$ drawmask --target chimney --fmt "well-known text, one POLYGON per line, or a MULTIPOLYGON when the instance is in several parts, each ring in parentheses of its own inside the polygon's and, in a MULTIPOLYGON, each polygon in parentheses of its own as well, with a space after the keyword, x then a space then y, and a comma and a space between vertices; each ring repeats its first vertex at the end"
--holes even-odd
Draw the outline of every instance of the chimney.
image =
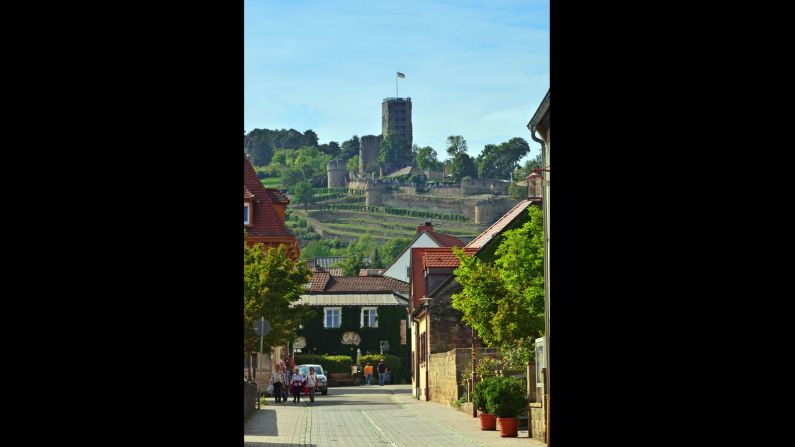
POLYGON ((416 233, 418 236, 422 232, 426 230, 431 231, 433 231, 433 227, 431 222, 425 222, 425 224, 423 225, 417 226, 417 230, 416 233))

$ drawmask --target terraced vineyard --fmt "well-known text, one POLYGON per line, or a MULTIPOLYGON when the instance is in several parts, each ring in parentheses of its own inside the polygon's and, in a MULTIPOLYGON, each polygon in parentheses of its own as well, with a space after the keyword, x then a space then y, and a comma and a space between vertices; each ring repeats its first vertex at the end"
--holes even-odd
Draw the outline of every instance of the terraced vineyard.
MULTIPOLYGON (((365 209, 365 198, 363 192, 349 193, 346 188, 314 188, 315 204, 309 206, 309 210, 305 211, 303 206, 292 201, 289 207, 291 212, 307 221, 324 239, 336 238, 351 241, 368 234, 380 244, 397 237, 413 239, 416 235, 416 227, 427 221, 431 221, 436 231, 458 237, 466 243, 482 232, 488 225, 476 224, 467 220, 463 215, 436 213, 437 210, 416 210, 378 207, 365 209)), ((262 181, 268 187, 280 187, 280 178, 267 178, 262 181)))
MULTIPOLYGON (((331 211, 309 210, 308 213, 299 208, 295 208, 293 212, 305 219, 325 238, 331 238, 336 237, 347 240, 354 240, 365 234, 371 235, 374 239, 384 242, 397 237, 413 239, 416 234, 416 227, 425 221, 421 218, 405 216, 399 216, 376 212, 371 212, 348 210, 335 210, 331 211)), ((479 234, 487 226, 463 222, 458 222, 443 220, 433 221, 435 231, 456 236, 467 242, 479 234)))

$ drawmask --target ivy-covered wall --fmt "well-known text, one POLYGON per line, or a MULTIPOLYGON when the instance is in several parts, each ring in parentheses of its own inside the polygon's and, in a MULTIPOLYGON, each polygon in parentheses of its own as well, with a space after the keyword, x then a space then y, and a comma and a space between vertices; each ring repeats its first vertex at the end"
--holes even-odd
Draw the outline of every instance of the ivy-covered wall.
POLYGON ((303 329, 298 330, 298 335, 306 338, 306 347, 301 351, 311 354, 350 355, 355 361, 357 345, 342 344, 342 336, 345 332, 352 331, 360 335, 361 341, 358 347, 363 354, 380 354, 380 340, 388 340, 390 347, 388 354, 398 356, 401 360, 401 370, 405 372, 410 371, 410 364, 411 334, 406 307, 400 306, 377 306, 378 328, 362 328, 360 324, 361 306, 342 306, 341 317, 341 328, 324 328, 324 312, 322 306, 313 306, 314 316, 308 321, 303 324, 303 329), (406 345, 400 345, 400 320, 406 320, 406 345))

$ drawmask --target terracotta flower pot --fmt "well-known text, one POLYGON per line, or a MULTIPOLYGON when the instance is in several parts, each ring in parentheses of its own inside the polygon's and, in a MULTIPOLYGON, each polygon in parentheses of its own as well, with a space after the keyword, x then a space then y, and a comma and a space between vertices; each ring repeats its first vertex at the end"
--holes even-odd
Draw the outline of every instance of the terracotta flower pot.
POLYGON ((499 418, 500 428, 500 437, 518 437, 518 418, 499 418))
POLYGON ((496 416, 494 415, 484 413, 480 413, 479 418, 480 416, 480 424, 481 430, 496 430, 496 416))

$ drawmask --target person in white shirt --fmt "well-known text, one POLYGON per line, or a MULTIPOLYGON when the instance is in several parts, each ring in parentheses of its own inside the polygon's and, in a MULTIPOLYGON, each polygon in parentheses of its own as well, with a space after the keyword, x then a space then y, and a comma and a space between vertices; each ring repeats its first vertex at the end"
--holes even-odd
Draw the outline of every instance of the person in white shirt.
POLYGON ((314 402, 314 397, 315 389, 318 384, 318 378, 315 372, 314 367, 310 367, 309 372, 307 376, 306 384, 308 392, 310 398, 310 402, 314 402))

